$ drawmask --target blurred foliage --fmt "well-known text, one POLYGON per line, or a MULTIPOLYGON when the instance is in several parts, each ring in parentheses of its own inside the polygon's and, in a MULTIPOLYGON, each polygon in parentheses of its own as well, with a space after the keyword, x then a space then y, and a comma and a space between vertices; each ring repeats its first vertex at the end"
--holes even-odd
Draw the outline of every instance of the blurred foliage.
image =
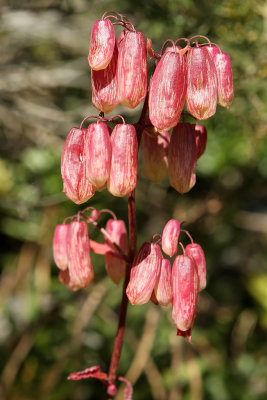
MULTIPOLYGON (((148 182, 143 175, 140 161, 140 177, 136 194, 139 245, 161 229, 171 216, 185 222, 191 234, 204 248, 208 264, 208 288, 199 296, 198 313, 193 332, 193 344, 189 345, 181 338, 176 337, 169 306, 165 311, 151 304, 138 307, 129 307, 126 334, 119 371, 119 375, 127 375, 135 384, 134 399, 180 400, 262 400, 267 398, 267 288, 266 260, 267 256, 267 140, 266 85, 267 65, 265 60, 267 4, 262 0, 223 0, 219 2, 184 0, 113 0, 112 9, 125 14, 145 36, 152 38, 154 50, 159 51, 166 38, 189 37, 198 33, 207 36, 231 56, 235 83, 235 99, 229 111, 218 107, 216 115, 205 122, 208 132, 207 151, 198 163, 197 183, 190 193, 182 196, 170 188, 167 180, 157 185, 148 182)), ((96 277, 90 288, 72 294, 57 281, 57 270, 52 259, 51 242, 55 225, 78 211, 79 207, 71 203, 61 191, 60 156, 67 132, 81 121, 83 116, 96 113, 91 104, 90 73, 86 62, 92 23, 111 7, 107 0, 29 0, 2 2, 0 17, 1 66, 0 71, 0 132, 1 136, 0 167, 1 302, 0 335, 2 380, 0 398, 7 400, 68 400, 105 399, 104 388, 96 381, 70 382, 66 380, 68 373, 98 364, 104 370, 108 369, 117 323, 121 286, 116 287, 106 278, 102 257, 93 255, 96 277)), ((91 207, 113 209, 119 218, 127 219, 127 199, 113 198, 105 191, 95 195, 90 201, 91 207)), ((116 114, 121 113, 130 122, 137 122, 140 107, 133 111, 118 106, 116 114)), ((102 240, 97 232, 90 228, 90 236, 96 240, 102 240)))

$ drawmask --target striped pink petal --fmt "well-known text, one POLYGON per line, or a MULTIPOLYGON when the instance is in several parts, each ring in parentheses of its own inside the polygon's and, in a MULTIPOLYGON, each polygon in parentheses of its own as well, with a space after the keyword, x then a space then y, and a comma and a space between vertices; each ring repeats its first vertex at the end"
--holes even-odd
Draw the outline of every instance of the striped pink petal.
POLYGON ((171 270, 171 266, 170 261, 166 259, 162 259, 162 262, 159 277, 155 285, 154 291, 156 299, 157 299, 158 303, 164 306, 165 306, 172 302, 172 287, 171 270))
POLYGON ((117 45, 115 42, 115 46, 111 61, 106 68, 98 71, 91 70, 91 74, 92 94, 92 102, 95 107, 100 111, 105 113, 109 113, 119 104, 118 97, 117 88, 118 84, 117 77, 117 66, 118 52, 117 45))
POLYGON ((63 190, 70 199, 77 204, 84 203, 94 195, 94 188, 90 182, 86 178, 86 172, 85 149, 84 143, 85 141, 86 129, 72 128, 69 133, 64 146, 61 159, 61 173, 63 181, 63 190))
POLYGON ((189 49, 187 57, 187 91, 186 93, 187 109, 191 115, 200 120, 206 119, 212 116, 216 112, 217 98, 217 76, 214 62, 209 52, 206 47, 196 47, 189 49))
POLYGON ((67 251, 69 263, 68 271, 69 271, 70 282, 73 288, 72 290, 76 290, 87 287, 94 277, 94 273, 93 268, 91 261, 90 254, 90 244, 87 225, 84 221, 74 221, 69 224, 69 228, 67 238, 67 251))
MULTIPOLYGON (((121 248, 124 253, 127 254, 128 246, 127 230, 125 224, 123 220, 118 220, 108 219, 105 230, 111 237, 114 243, 116 243, 121 248)), ((113 256, 107 253, 105 256, 105 264, 107 272, 110 277, 114 283, 118 284, 125 275, 126 266, 126 262, 123 260, 113 256)), ((105 242, 112 246, 111 242, 105 237, 105 242)))
POLYGON ((215 58, 215 64, 217 73, 218 85, 218 104, 222 106, 227 108, 231 105, 234 95, 233 77, 232 72, 230 56, 226 53, 218 53, 215 58))
POLYGON ((150 81, 149 92, 149 117, 153 125, 161 132, 166 131, 178 124, 184 103, 186 92, 186 63, 185 56, 174 51, 168 50, 163 55, 158 64, 150 81))
POLYGON ((205 289, 206 285, 206 262, 204 252, 202 248, 199 244, 195 243, 194 243, 187 245, 185 249, 185 254, 190 257, 194 259, 197 269, 198 276, 199 280, 199 291, 205 289))
POLYGON ((60 224, 56 226, 53 239, 53 254, 55 262, 58 268, 62 270, 66 270, 68 267, 67 246, 67 237, 68 229, 69 225, 65 224, 60 224))
POLYGON ((111 144, 109 132, 107 127, 105 123, 102 122, 98 123, 93 123, 89 125, 85 141, 86 170, 86 176, 89 181, 96 189, 101 190, 105 187, 110 172, 111 154, 111 144))
POLYGON ((168 221, 163 230, 162 237, 162 249, 164 253, 171 257, 177 253, 179 236, 180 234, 180 224, 177 220, 173 219, 172 219, 168 221))
POLYGON ((88 60, 90 67, 94 70, 98 70, 106 68, 110 62, 113 54, 115 43, 115 34, 113 26, 109 19, 99 20, 94 23, 91 34, 91 40, 90 44, 88 60))
POLYGON ((137 174, 138 146, 136 132, 134 126, 127 124, 117 124, 112 132, 111 139, 112 153, 110 175, 107 184, 108 191, 115 196, 122 197, 131 192, 136 186, 137 174))
POLYGON ((195 135, 194 129, 192 128, 191 124, 187 123, 179 123, 173 130, 171 137, 168 154, 169 170, 169 175, 170 185, 182 194, 189 191, 195 182, 195 177, 191 175, 193 175, 195 171, 197 158, 197 153, 195 135))
POLYGON ((144 35, 140 32, 134 31, 135 32, 125 31, 120 36, 118 43, 119 50, 118 59, 118 92, 119 102, 129 108, 135 108, 142 100, 146 96, 147 86, 147 66, 146 43, 144 35))
POLYGON ((168 147, 170 140, 170 136, 168 132, 164 132, 156 137, 149 136, 145 130, 142 139, 143 163, 143 167, 144 173, 152 182, 157 183, 163 180, 168 172, 168 147))
POLYGON ((196 314, 196 307, 198 288, 198 277, 195 263, 193 259, 184 255, 178 255, 173 263, 172 272, 172 287, 173 291, 172 314, 172 318, 176 325, 178 330, 184 332, 188 331, 192 327, 196 314))
POLYGON ((126 291, 126 293, 131 304, 138 305, 144 304, 148 302, 151 297, 154 287, 158 279, 160 273, 160 269, 162 260, 162 256, 160 248, 158 244, 145 242, 141 247, 135 257, 133 263, 131 270, 130 279, 126 291))

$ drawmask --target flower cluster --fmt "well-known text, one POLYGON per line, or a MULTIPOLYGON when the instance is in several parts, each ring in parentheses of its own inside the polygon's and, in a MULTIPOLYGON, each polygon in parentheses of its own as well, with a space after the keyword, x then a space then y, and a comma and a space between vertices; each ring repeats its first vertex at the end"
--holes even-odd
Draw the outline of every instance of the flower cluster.
POLYGON ((126 196, 136 187, 137 173, 138 145, 142 135, 143 164, 144 174, 154 183, 160 182, 168 173, 171 186, 182 194, 188 192, 196 182, 196 161, 204 152, 207 140, 207 132, 204 126, 198 123, 192 124, 184 121, 183 107, 186 101, 187 113, 199 120, 206 119, 215 113, 217 103, 228 108, 232 101, 234 92, 231 65, 229 55, 221 52, 220 48, 206 39, 207 43, 198 44, 201 35, 188 39, 166 40, 159 55, 152 48, 152 43, 149 38, 146 45, 144 34, 137 32, 131 23, 119 13, 104 13, 101 20, 95 22, 92 30, 88 60, 92 71, 92 103, 101 112, 96 123, 91 123, 87 129, 82 128, 83 122, 90 117, 84 119, 79 128, 72 128, 69 133, 62 153, 61 168, 63 183, 63 190, 69 198, 77 204, 84 203, 94 195, 95 190, 102 190, 106 187, 113 196, 126 196), (135 126, 123 123, 119 125, 115 118, 104 118, 104 113, 110 113, 119 103, 134 109, 146 95, 148 107, 145 117, 135 126), (150 81, 147 94, 147 52, 155 61, 155 69, 150 81), (116 40, 113 24, 125 27, 116 40), (137 139, 136 126, 142 129, 140 135, 137 139), (182 40, 186 43, 182 49, 177 43, 182 40), (117 124, 112 131, 111 124, 117 124), (182 113, 182 122, 179 122, 182 113))
POLYGON ((128 246, 127 232, 125 224, 123 220, 118 220, 114 214, 108 210, 103 210, 100 213, 91 206, 74 216, 66 218, 63 224, 56 225, 53 241, 53 251, 55 263, 60 270, 58 279, 72 291, 87 287, 94 278, 94 271, 90 256, 90 251, 104 255, 105 259, 105 264, 107 273, 115 284, 119 283, 125 274, 128 246), (89 239, 87 223, 92 224, 104 233, 105 243, 102 244, 89 239), (105 229, 101 228, 97 220, 103 212, 108 212, 112 214, 112 218, 107 221, 105 229), (86 216, 85 211, 91 210, 90 217, 86 216))
MULTIPOLYGON (((149 118, 152 124, 158 131, 165 132, 177 125, 186 99, 187 111, 198 120, 206 119, 215 114, 217 102, 224 107, 230 107, 234 94, 232 73, 230 57, 227 53, 223 53, 217 45, 212 43, 206 38, 200 35, 187 39, 168 40, 164 43, 160 55, 153 51, 151 39, 147 39, 147 50, 150 56, 156 59, 156 67, 149 84, 149 118), (181 41, 185 41, 186 45, 183 49, 176 44, 181 41), (205 38, 207 43, 198 44, 199 38, 205 38), (194 46, 190 46, 194 41, 194 46)), ((88 60, 92 71, 91 79, 92 85, 92 101, 95 107, 102 112, 109 113, 120 103, 134 109, 146 95, 147 75, 146 43, 144 35, 140 32, 136 31, 132 24, 122 15, 105 13, 101 20, 95 22, 92 31, 88 60), (117 41, 112 23, 108 18, 115 20, 114 24, 123 26, 124 28, 117 41)))
POLYGON ((139 305, 147 302, 151 299, 154 302, 165 306, 172 302, 172 318, 177 327, 177 335, 186 336, 190 341, 191 335, 191 330, 196 314, 197 293, 206 287, 206 263, 204 253, 200 245, 193 242, 191 237, 187 232, 180 229, 180 224, 177 220, 171 219, 165 226, 161 237, 155 242, 145 242, 138 251, 134 259, 129 282, 126 293, 131 304, 139 305), (160 242, 163 251, 167 256, 172 257, 177 254, 180 231, 186 232, 191 239, 192 243, 188 245, 184 248, 180 242, 184 255, 177 255, 171 269, 171 263, 169 259, 163 257, 160 247, 160 242))
MULTIPOLYGON (((200 245, 193 242, 188 232, 180 228, 180 223, 172 218, 165 226, 162 235, 153 235, 156 241, 144 242, 133 260, 129 282, 126 291, 129 301, 134 305, 146 304, 151 299, 154 303, 166 306, 172 302, 172 316, 177 328, 177 334, 185 336, 190 340, 190 335, 196 312, 197 292, 206 288, 206 265, 204 253, 200 245), (179 239, 181 231, 186 232, 192 242, 184 248, 179 239), (179 243, 183 249, 183 255, 177 255, 179 243), (177 254, 172 267, 170 259, 177 254), (163 258, 160 243, 164 253, 168 258, 163 258)), ((115 215, 111 212, 113 218, 107 220, 105 229, 101 228, 97 221, 101 214, 110 210, 103 210, 99 212, 92 207, 88 207, 73 217, 67 218, 64 223, 56 226, 53 243, 54 260, 60 270, 59 277, 60 281, 73 291, 87 287, 94 278, 94 272, 90 256, 90 251, 104 255, 106 269, 107 273, 114 283, 118 284, 125 275, 128 249, 127 230, 123 220, 117 220, 115 215), (106 242, 102 244, 89 239, 87 223, 94 224, 103 234, 106 242), (86 216, 88 209, 92 210, 90 217, 86 216)))
MULTIPOLYGON (((61 171, 63 182, 63 190, 68 197, 74 202, 78 204, 84 203, 94 195, 95 189, 100 191, 107 187, 108 191, 115 196, 125 196, 136 187, 137 173, 138 146, 135 127, 125 123, 124 118, 122 124, 117 124, 112 131, 105 123, 107 119, 99 117, 94 117, 98 119, 96 123, 91 123, 87 129, 82 129, 83 119, 80 128, 72 128, 69 133, 63 149, 61 161, 61 171)), ((113 121, 112 117, 109 121, 113 121)))

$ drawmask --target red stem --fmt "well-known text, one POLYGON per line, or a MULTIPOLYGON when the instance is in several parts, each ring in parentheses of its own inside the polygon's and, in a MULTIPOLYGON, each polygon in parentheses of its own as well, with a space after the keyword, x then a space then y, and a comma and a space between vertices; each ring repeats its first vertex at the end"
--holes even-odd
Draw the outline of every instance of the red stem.
MULTIPOLYGON (((125 329, 126 316, 127 312, 128 300, 126 293, 126 289, 129 281, 131 268, 133 259, 136 251, 136 238, 137 234, 136 223, 135 198, 135 194, 134 190, 128 195, 128 211, 129 233, 129 248, 128 259, 131 260, 127 265, 125 278, 123 288, 121 305, 120 310, 118 328, 114 343, 113 352, 110 365, 109 372, 109 385, 115 384, 120 357, 123 341, 123 337, 125 329)), ((109 400, 113 397, 108 396, 109 400)))

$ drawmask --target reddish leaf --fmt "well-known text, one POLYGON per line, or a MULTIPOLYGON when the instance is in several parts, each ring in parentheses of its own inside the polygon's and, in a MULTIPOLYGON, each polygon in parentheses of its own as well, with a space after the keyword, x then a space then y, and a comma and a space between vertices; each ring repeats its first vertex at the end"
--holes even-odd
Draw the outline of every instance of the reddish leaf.
POLYGON ((81 371, 79 371, 71 373, 67 378, 69 380, 79 380, 83 379, 94 378, 98 379, 102 381, 107 380, 107 374, 101 371, 100 367, 98 366, 94 366, 81 371))

